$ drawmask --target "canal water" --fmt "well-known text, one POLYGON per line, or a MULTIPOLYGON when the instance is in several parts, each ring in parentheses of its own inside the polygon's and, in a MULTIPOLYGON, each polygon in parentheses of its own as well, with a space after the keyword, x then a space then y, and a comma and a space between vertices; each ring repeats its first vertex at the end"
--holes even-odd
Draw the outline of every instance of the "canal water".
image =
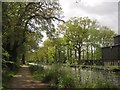
POLYGON ((120 72, 105 71, 103 70, 97 70, 83 69, 79 68, 81 69, 77 68, 78 69, 71 68, 75 71, 75 75, 76 74, 80 77, 80 81, 85 84, 87 85, 100 83, 101 84, 105 84, 105 86, 107 82, 110 86, 111 83, 111 85, 120 86, 120 72))
MULTIPOLYGON (((105 71, 103 70, 95 70, 87 68, 86 69, 78 68, 72 68, 71 66, 72 73, 75 73, 70 75, 75 75, 76 77, 76 74, 78 78, 79 77, 80 82, 84 85, 86 86, 84 87, 89 86, 88 87, 88 88, 92 86, 94 85, 98 85, 103 84, 101 86, 105 85, 109 85, 108 88, 111 84, 111 86, 119 86, 120 88, 120 72, 105 71), (92 85, 90 86, 87 85, 92 85)), ((51 68, 51 66, 45 65, 42 66, 46 69, 49 68, 51 68)), ((67 66, 66 68, 68 68, 67 66)), ((66 67, 62 66, 65 67, 63 69, 66 67)))

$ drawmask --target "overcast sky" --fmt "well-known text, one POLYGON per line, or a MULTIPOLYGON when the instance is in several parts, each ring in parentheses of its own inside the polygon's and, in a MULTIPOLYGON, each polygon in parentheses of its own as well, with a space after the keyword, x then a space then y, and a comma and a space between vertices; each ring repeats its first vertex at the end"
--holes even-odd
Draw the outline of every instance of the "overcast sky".
POLYGON ((64 19, 65 21, 71 18, 72 17, 76 17, 74 16, 81 17, 88 16, 89 18, 94 19, 98 21, 100 25, 105 25, 112 29, 113 30, 117 33, 118 33, 118 1, 120 0, 59 0, 64 13, 62 14, 65 16, 64 19))

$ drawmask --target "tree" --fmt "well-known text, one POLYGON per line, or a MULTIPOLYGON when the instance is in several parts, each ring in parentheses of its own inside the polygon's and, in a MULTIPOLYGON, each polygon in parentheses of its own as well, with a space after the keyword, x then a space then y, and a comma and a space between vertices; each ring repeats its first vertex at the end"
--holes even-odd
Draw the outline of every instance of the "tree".
POLYGON ((116 35, 114 31, 113 31, 109 28, 105 26, 104 26, 100 27, 99 31, 100 29, 101 42, 101 47, 104 47, 113 45, 114 39, 113 37, 116 35))
MULTIPOLYGON (((26 47, 27 38, 27 34, 33 33, 37 36, 37 40, 34 41, 34 43, 39 43, 37 42, 40 38, 41 40, 41 31, 45 30, 46 31, 48 36, 50 36, 53 31, 54 33, 54 26, 53 21, 57 20, 60 21, 64 21, 60 19, 61 6, 60 8, 59 3, 57 0, 53 1, 55 0, 47 1, 49 0, 43 0, 45 1, 35 2, 3 2, 2 7, 3 8, 2 15, 3 20, 2 24, 3 34, 3 45, 2 45, 5 50, 10 54, 10 60, 17 62, 17 59, 20 53, 18 53, 18 48, 23 47, 23 46, 26 47)), ((33 44, 32 42, 31 44, 33 44)), ((30 46, 30 43, 29 44, 30 46)))
POLYGON ((106 29, 105 37, 102 36, 104 36, 103 31, 100 26, 98 28, 98 25, 95 20, 92 20, 86 17, 84 18, 73 18, 69 20, 65 23, 61 24, 53 34, 52 32, 52 37, 49 38, 43 42, 43 46, 38 49, 36 59, 43 62, 48 63, 65 63, 74 64, 76 63, 81 64, 80 60, 100 60, 101 58, 101 47, 103 44, 103 37, 104 39, 106 36, 106 41, 104 41, 105 42, 107 42, 112 43, 113 37, 111 37, 115 35, 116 34, 107 27, 105 27, 109 29, 106 29), (107 39, 107 37, 108 37, 110 38, 107 39))
POLYGON ((81 59, 86 60, 84 59, 88 60, 92 60, 101 59, 101 47, 106 45, 107 43, 107 46, 112 44, 113 42, 113 36, 115 36, 115 33, 109 28, 105 26, 100 27, 97 22, 96 20, 92 20, 87 17, 79 18, 73 17, 75 18, 72 18, 65 23, 61 24, 58 28, 59 28, 58 31, 62 37, 63 34, 64 38, 66 44, 67 60, 71 62, 69 63, 75 62, 72 60, 76 60, 76 57, 78 57, 78 64, 79 64, 81 59))
POLYGON ((74 49, 76 53, 76 49, 78 53, 78 64, 80 64, 81 56, 82 48, 85 43, 84 43, 86 38, 89 36, 87 34, 88 30, 89 30, 93 28, 95 26, 96 22, 89 19, 88 17, 78 18, 74 17, 76 18, 71 18, 70 20, 65 23, 65 29, 63 29, 67 31, 65 33, 66 41, 69 46, 70 53, 71 53, 71 49, 74 49))
POLYGON ((87 44, 89 48, 88 52, 89 54, 89 58, 86 59, 89 60, 87 59, 93 60, 100 59, 101 55, 101 53, 100 48, 101 50, 100 43, 101 39, 100 38, 100 30, 95 29, 93 30, 89 30, 88 33, 88 38, 89 36, 88 40, 88 44, 87 44), (99 53, 99 57, 96 57, 97 51, 95 50, 100 50, 98 51, 99 53))

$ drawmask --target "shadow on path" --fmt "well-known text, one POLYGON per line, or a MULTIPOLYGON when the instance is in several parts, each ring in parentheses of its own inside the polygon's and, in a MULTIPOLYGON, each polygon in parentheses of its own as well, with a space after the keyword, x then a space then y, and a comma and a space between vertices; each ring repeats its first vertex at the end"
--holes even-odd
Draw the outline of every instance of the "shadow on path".
POLYGON ((27 89, 33 90, 34 88, 34 90, 38 89, 39 90, 44 89, 45 90, 49 90, 50 88, 48 84, 43 83, 40 81, 33 79, 30 71, 28 66, 24 65, 22 65, 17 74, 12 78, 7 87, 7 90, 29 90, 27 89))

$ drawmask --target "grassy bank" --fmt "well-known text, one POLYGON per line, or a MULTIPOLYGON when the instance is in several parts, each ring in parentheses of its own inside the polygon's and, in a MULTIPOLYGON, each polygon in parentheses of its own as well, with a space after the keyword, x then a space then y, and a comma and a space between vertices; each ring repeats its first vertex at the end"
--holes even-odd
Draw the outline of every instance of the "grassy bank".
POLYGON ((11 69, 7 67, 2 69, 2 90, 8 90, 6 89, 7 85, 12 78, 17 72, 20 67, 19 65, 13 65, 16 67, 13 69, 11 69))

